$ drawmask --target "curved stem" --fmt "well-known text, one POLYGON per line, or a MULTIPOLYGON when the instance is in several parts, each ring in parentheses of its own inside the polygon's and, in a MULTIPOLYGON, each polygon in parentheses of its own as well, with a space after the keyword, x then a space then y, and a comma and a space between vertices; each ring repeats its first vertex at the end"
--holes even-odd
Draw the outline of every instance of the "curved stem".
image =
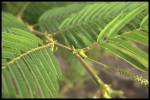
MULTIPOLYGON (((93 67, 89 66, 79 54, 75 54, 75 55, 83 65, 84 67, 89 73, 99 86, 103 86, 104 84, 104 83, 98 76, 95 70, 91 68, 93 67)), ((71 52, 73 52, 73 49, 62 44, 55 41, 54 44, 59 47, 63 48, 71 52)), ((45 38, 50 42, 52 42, 50 38, 48 37, 45 38)), ((44 32, 42 35, 44 36, 44 32)), ((37 32, 36 31, 36 33, 37 33, 37 32)), ((38 33, 39 33, 39 32, 38 31, 38 33)))
POLYGON ((89 73, 96 82, 100 87, 104 85, 104 83, 99 77, 94 69, 92 69, 92 67, 87 64, 82 57, 78 54, 76 54, 76 56, 79 60, 84 66, 84 67, 89 73))
MULTIPOLYGON (((35 30, 33 25, 27 25, 27 27, 29 30, 29 31, 33 32, 40 37, 45 37, 45 34, 42 32, 35 30)), ((91 45, 81 49, 83 49, 83 50, 87 52, 88 51, 96 47, 95 45, 97 45, 97 42, 92 43, 91 45)), ((58 45, 57 43, 54 45, 57 45, 63 48, 65 48, 69 50, 70 51, 74 51, 72 49, 59 43, 58 45)), ((57 34, 52 34, 55 36, 57 34)))
MULTIPOLYGON (((104 84, 104 83, 99 77, 94 69, 86 63, 82 57, 78 54, 75 54, 75 55, 83 65, 84 67, 92 77, 99 86, 103 86, 104 84)), ((73 50, 73 49, 66 46, 57 42, 55 42, 56 47, 57 46, 65 49, 72 52, 73 50)))
POLYGON ((22 16, 22 15, 26 8, 29 4, 31 2, 26 2, 19 12, 18 11, 17 18, 19 18, 19 20, 22 16))
MULTIPOLYGON (((82 63, 84 67, 92 77, 95 81, 99 87, 104 87, 105 83, 101 80, 94 69, 86 63, 82 57, 77 53, 75 53, 75 55, 79 60, 81 63, 81 65, 82 63)), ((73 52, 73 49, 62 44, 56 41, 55 40, 54 44, 59 47, 63 48, 71 52, 73 52)), ((40 32, 40 35, 44 36, 44 33, 33 30, 33 32, 34 32, 39 34, 40 32)), ((49 37, 46 37, 46 38, 50 43, 53 42, 49 37)))

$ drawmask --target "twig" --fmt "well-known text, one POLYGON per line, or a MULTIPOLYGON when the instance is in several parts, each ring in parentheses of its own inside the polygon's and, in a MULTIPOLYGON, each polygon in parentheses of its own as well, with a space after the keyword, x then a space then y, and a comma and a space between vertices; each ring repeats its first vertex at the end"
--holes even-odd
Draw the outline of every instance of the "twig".
POLYGON ((86 59, 87 59, 93 62, 103 66, 104 68, 108 70, 108 69, 112 71, 117 72, 121 75, 126 77, 134 81, 139 83, 140 85, 144 86, 148 86, 149 84, 148 80, 142 77, 143 76, 136 75, 124 69, 120 69, 119 67, 115 67, 115 66, 110 67, 107 65, 92 59, 87 57, 86 59))
POLYGON ((40 32, 34 29, 34 25, 29 25, 28 23, 27 27, 29 31, 35 33, 35 35, 37 35, 41 37, 45 37, 45 34, 42 32, 40 32))
POLYGON ((94 69, 92 69, 92 67, 87 64, 82 57, 78 54, 76 54, 76 56, 79 60, 84 66, 85 68, 96 82, 100 87, 104 85, 104 83, 99 77, 94 69))
POLYGON ((28 3, 25 3, 23 7, 21 9, 17 15, 17 18, 20 19, 21 19, 22 15, 26 8, 29 4, 31 2, 26 2, 28 3))
POLYGON ((73 49, 66 46, 57 42, 53 43, 57 46, 65 49, 72 52, 73 50, 73 49))
POLYGON ((93 62, 103 66, 105 68, 111 68, 109 66, 105 64, 92 59, 88 57, 85 59, 87 59, 93 62))
MULTIPOLYGON (((104 83, 98 76, 95 70, 91 68, 93 67, 89 66, 79 54, 75 54, 76 56, 79 60, 84 66, 85 68, 96 82, 99 86, 102 86, 104 83)), ((73 52, 73 49, 62 44, 55 41, 54 44, 59 47, 63 48, 71 52, 73 52)), ((39 34, 43 36, 45 36, 44 33, 36 31, 32 28, 33 29, 29 29, 33 32, 34 32, 39 35, 39 34)), ((52 42, 50 38, 46 37, 49 42, 52 42)))
MULTIPOLYGON (((94 69, 85 62, 83 57, 82 56, 81 54, 80 56, 80 52, 74 53, 74 49, 75 51, 76 49, 68 47, 54 40, 53 41, 53 36, 51 35, 49 36, 44 33, 40 32, 41 35, 47 39, 49 43, 52 43, 57 46, 65 49, 71 52, 73 52, 74 55, 75 53, 75 55, 79 60, 84 67, 92 77, 95 81, 100 88, 101 86, 102 91, 101 96, 104 97, 109 98, 107 97, 105 96, 108 95, 110 96, 108 97, 111 98, 111 94, 107 93, 107 95, 106 92, 108 92, 108 89, 111 90, 109 89, 114 90, 112 89, 111 88, 111 87, 104 83, 99 77, 94 69)), ((34 30, 34 27, 33 30, 31 31, 33 31, 37 34, 38 33, 39 35, 39 32, 34 30)), ((85 48, 87 49, 83 48, 84 50, 89 49, 89 47, 85 48)), ((100 63, 98 64, 100 64, 104 66, 104 64, 100 63)), ((107 67, 106 65, 105 67, 107 67)))
MULTIPOLYGON (((45 34, 42 32, 38 32, 40 31, 35 30, 33 25, 27 25, 27 27, 29 30, 30 31, 41 37, 45 37, 45 34)), ((97 42, 92 43, 91 45, 84 48, 81 48, 86 52, 96 47, 95 45, 97 45, 97 42)), ((60 44, 55 43, 57 44, 54 44, 67 49, 70 51, 74 51, 72 49, 59 43, 60 44)), ((53 34, 54 36, 58 34, 53 34)))
MULTIPOLYGON (((75 54, 75 55, 84 66, 84 67, 89 73, 99 86, 102 86, 104 83, 98 76, 95 70, 91 68, 93 67, 89 66, 79 54, 75 54)), ((65 49, 72 52, 73 50, 73 49, 66 46, 57 42, 55 42, 56 47, 57 46, 65 49)))

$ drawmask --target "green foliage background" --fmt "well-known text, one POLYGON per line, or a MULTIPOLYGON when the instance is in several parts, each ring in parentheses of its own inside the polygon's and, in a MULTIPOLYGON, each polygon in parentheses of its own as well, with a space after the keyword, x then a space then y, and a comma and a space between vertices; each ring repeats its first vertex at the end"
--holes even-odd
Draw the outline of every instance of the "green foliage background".
MULTIPOLYGON (((64 59, 68 62, 66 73, 62 72, 61 64, 60 64, 58 59, 55 55, 58 51, 54 52, 50 46, 51 45, 47 45, 44 39, 29 30, 28 25, 33 25, 36 30, 44 33, 45 32, 54 36, 54 37, 58 42, 70 47, 74 46, 76 49, 80 49, 89 47, 93 50, 87 52, 88 57, 95 59, 102 58, 106 54, 111 54, 116 57, 122 59, 129 64, 134 68, 144 73, 148 72, 148 53, 141 49, 140 46, 142 45, 146 48, 148 48, 148 22, 149 18, 148 9, 148 2, 3 2, 2 5, 2 98, 39 98, 59 97, 60 88, 59 90, 60 81, 65 80, 69 81, 74 84, 81 80, 83 85, 85 80, 91 80, 88 75, 82 64, 76 59, 72 53, 69 53, 59 48, 58 52, 62 57, 64 59), (97 48, 93 49, 90 46, 94 43, 98 43, 97 48)), ((144 81, 140 81, 142 85, 145 84, 144 81)), ((88 61, 86 61, 90 65, 92 64, 88 61)))

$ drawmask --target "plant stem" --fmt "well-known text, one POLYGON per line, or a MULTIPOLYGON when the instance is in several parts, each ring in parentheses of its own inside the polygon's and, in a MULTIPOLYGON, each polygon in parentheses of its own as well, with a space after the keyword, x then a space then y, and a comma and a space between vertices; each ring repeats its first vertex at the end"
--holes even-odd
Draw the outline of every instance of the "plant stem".
MULTIPOLYGON (((83 65, 84 67, 92 77, 98 85, 99 86, 104 86, 105 83, 101 80, 94 69, 92 69, 92 67, 87 64, 84 60, 79 54, 75 54, 76 56, 83 65)), ((73 52, 73 49, 62 44, 55 41, 54 44, 59 47, 63 48, 71 52, 73 52)), ((34 32, 39 35, 40 35, 44 36, 44 32, 42 35, 42 32, 39 32, 33 29, 33 33, 34 32), (40 33, 41 34, 39 34, 39 33, 40 33)), ((50 41, 48 42, 52 42, 53 41, 49 40, 49 38, 46 38, 50 41)))
MULTIPOLYGON (((91 68, 93 67, 89 66, 79 54, 75 54, 75 55, 83 65, 84 67, 92 77, 99 86, 103 86, 104 84, 104 83, 98 76, 95 70, 91 68)), ((65 49, 72 52, 73 51, 72 48, 70 48, 64 45, 57 42, 55 42, 56 47, 57 46, 65 49)))
POLYGON ((53 43, 57 46, 65 49, 72 52, 73 50, 73 49, 66 46, 57 42, 53 43))
POLYGON ((22 15, 26 8, 29 4, 31 2, 26 2, 17 15, 17 18, 21 19, 22 15))
POLYGON ((92 69, 92 67, 87 64, 82 57, 78 54, 76 54, 76 56, 79 60, 84 66, 85 68, 96 82, 100 87, 104 85, 104 83, 99 77, 94 69, 92 69))
MULTIPOLYGON (((35 30, 33 25, 27 25, 27 27, 29 30, 29 31, 34 33, 40 37, 45 37, 45 34, 42 32, 35 30)), ((95 45, 97 45, 97 42, 94 42, 94 43, 87 47, 83 48, 82 49, 87 52, 88 51, 96 47, 95 45)), ((68 47, 63 45, 59 43, 58 45, 56 42, 56 46, 57 45, 64 48, 68 49, 69 51, 74 51, 70 48, 68 48, 68 47), (71 50, 69 50, 69 49, 70 49, 71 50)), ((55 35, 57 35, 56 33, 55 35)))
POLYGON ((93 62, 103 66, 105 68, 111 68, 107 65, 102 63, 92 59, 87 57, 86 59, 87 59, 93 62))

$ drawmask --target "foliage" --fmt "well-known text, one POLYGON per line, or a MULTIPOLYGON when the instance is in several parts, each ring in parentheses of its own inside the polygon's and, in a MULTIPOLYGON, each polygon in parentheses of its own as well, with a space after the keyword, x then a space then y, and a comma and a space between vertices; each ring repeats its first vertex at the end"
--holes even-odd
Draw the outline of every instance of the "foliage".
MULTIPOLYGON (((144 73, 148 71, 148 53, 142 50, 138 45, 142 45, 147 48, 148 46, 148 6, 146 2, 102 2, 96 3, 88 2, 84 3, 74 2, 75 3, 67 2, 63 2, 59 3, 53 2, 34 2, 23 2, 25 3, 17 2, 12 3, 10 2, 4 2, 2 8, 3 12, 2 13, 2 98, 41 98, 58 97, 59 91, 59 84, 63 77, 60 66, 53 50, 56 42, 61 43, 61 47, 68 46, 66 47, 74 50, 69 53, 63 53, 62 55, 68 63, 68 72, 73 75, 68 75, 72 82, 77 82, 82 78, 88 79, 86 75, 86 71, 83 67, 87 65, 79 62, 73 54, 77 55, 78 53, 87 64, 91 65, 87 60, 96 54, 95 59, 104 50, 107 51, 111 54, 122 59, 133 67, 140 71, 144 73), (33 30, 36 32, 30 32, 30 29, 27 28, 27 23, 34 24, 38 26, 37 30, 33 30), (49 36, 52 41, 48 41, 44 36, 49 36), (96 42, 98 50, 97 48, 95 51, 93 46, 96 42), (40 31, 41 36, 36 35, 37 31, 40 31), (90 48, 90 56, 88 52, 90 48)), ((108 85, 102 82, 100 88, 102 92, 102 97, 107 98, 112 98, 118 95, 122 95, 122 92, 114 90, 108 85)))
POLYGON ((22 29, 27 29, 25 24, 22 20, 18 20, 16 17, 9 13, 2 12, 2 31, 7 31, 9 28, 14 27, 22 29))
POLYGON ((10 32, 3 32, 2 35, 3 41, 2 39, 3 45, 2 55, 3 67, 2 66, 3 72, 2 71, 3 81, 4 82, 2 88, 3 97, 15 97, 19 98, 24 97, 32 97, 30 98, 37 97, 53 97, 57 95, 58 91, 58 81, 60 78, 60 72, 58 67, 58 63, 55 60, 55 58, 50 48, 48 47, 49 45, 41 47, 38 47, 38 45, 42 44, 42 40, 38 38, 34 35, 25 31, 19 29, 13 28, 8 31, 10 32), (13 84, 14 85, 16 86, 14 88, 13 84))

